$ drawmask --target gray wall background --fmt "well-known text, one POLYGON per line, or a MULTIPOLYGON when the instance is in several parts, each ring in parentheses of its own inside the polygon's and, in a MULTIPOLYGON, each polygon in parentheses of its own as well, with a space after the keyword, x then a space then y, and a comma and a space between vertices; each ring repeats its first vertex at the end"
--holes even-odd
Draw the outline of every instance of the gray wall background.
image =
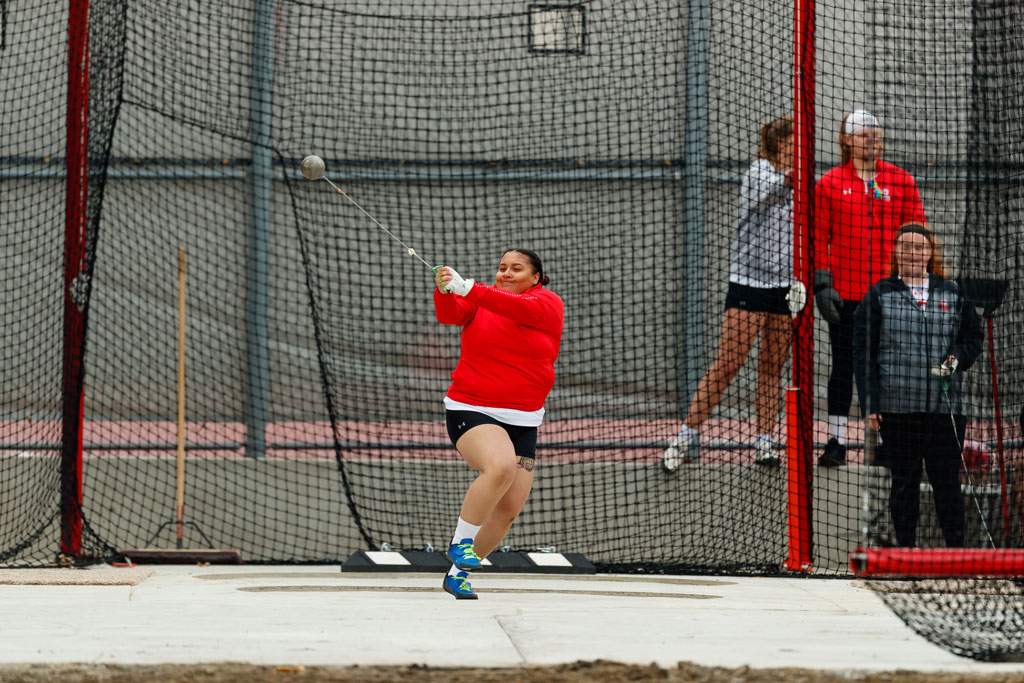
MULTIPOLYGON (((561 367, 563 378, 597 382, 604 368, 615 367, 612 384, 633 382, 658 394, 706 365, 715 347, 740 174, 756 152, 758 125, 791 110, 791 12, 785 3, 712 2, 709 9, 709 167, 704 226, 685 226, 681 176, 669 166, 651 171, 652 180, 593 181, 599 167, 626 161, 618 176, 640 177, 639 163, 685 158, 685 7, 654 1, 615 5, 585 4, 587 44, 583 55, 541 55, 527 50, 525 6, 476 2, 472 8, 332 5, 277 3, 274 13, 274 150, 278 181, 273 184, 270 292, 272 365, 317 377, 298 233, 307 230, 324 278, 341 280, 330 309, 353 310, 365 293, 346 285, 372 272, 410 304, 374 310, 375 329, 402 329, 434 339, 417 353, 432 365, 452 362, 451 336, 434 330, 422 276, 396 246, 321 185, 300 184, 294 163, 308 152, 333 161, 330 174, 424 255, 486 279, 503 245, 528 242, 544 254, 558 290, 575 306, 564 343, 582 362, 561 367), (640 354, 624 354, 613 340, 585 337, 595 326, 634 329, 656 324, 669 337, 687 336, 681 292, 697 285, 705 291, 703 347, 670 350, 660 340, 640 354), (613 295, 590 288, 581 250, 606 270, 623 261, 655 286, 613 295), (678 266, 684 230, 704 231, 704 272, 683 274, 678 266), (581 159, 577 181, 544 171, 538 164, 581 159), (509 180, 479 180, 491 162, 520 165, 509 180), (354 262, 324 264, 342 253, 354 262)), ((114 165, 107 188, 94 293, 90 347, 94 368, 123 367, 126 353, 148 378, 130 398, 118 391, 91 406, 97 414, 167 414, 166 387, 151 380, 174 359, 174 269, 176 247, 189 249, 190 322, 196 387, 189 403, 199 415, 237 415, 242 341, 251 197, 246 163, 249 158, 252 12, 190 3, 129 2, 123 102, 113 140, 114 165), (136 326, 106 324, 145 314, 136 326)), ((887 128, 887 158, 916 172, 931 224, 942 238, 955 274, 964 220, 972 56, 969 11, 962 3, 875 2, 855 8, 818 4, 817 160, 822 171, 837 162, 836 129, 843 113, 859 106, 875 110, 887 128)), ((13 10, 1 72, 8 120, 24 120, 6 148, 5 204, 27 234, 50 236, 35 243, 6 233, 13 288, 30 279, 52 295, 26 301, 14 291, 5 298, 11 314, 38 321, 52 316, 60 264, 61 179, 55 176, 63 145, 63 82, 41 90, 34 75, 62 70, 64 14, 54 2, 42 22, 13 10)), ((282 377, 278 410, 287 413, 307 381, 282 377)), ((38 413, 51 410, 18 396, 29 383, 17 377, 9 410, 38 413)), ((670 390, 656 412, 676 414, 679 394, 670 390)), ((373 354, 349 353, 336 361, 351 374, 353 357, 373 354)), ((1017 200, 1002 208, 1010 222, 1020 213, 1017 200)), ((1008 234, 1002 252, 1019 250, 1008 234)), ((1004 276, 1013 262, 992 268, 1004 276)), ((365 328, 353 338, 373 339, 365 328)), ((0 372, 18 373, 12 361, 0 372)), ((386 375, 375 365, 365 375, 386 375)), ((817 347, 828 346, 819 328, 817 347)))

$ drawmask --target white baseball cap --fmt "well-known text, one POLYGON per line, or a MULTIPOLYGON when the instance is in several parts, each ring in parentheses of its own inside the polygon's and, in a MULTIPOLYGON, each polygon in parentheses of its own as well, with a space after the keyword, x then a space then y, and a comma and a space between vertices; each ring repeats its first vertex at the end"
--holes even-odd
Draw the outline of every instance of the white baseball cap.
POLYGON ((880 129, 881 127, 876 117, 866 110, 856 110, 850 114, 846 120, 846 134, 850 135, 854 135, 866 129, 880 129))

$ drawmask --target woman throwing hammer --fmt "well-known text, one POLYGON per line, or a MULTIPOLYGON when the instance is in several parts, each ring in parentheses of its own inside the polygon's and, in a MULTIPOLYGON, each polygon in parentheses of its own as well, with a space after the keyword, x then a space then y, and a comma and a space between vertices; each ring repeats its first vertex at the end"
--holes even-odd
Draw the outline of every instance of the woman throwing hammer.
POLYGON ((561 298, 544 287, 549 283, 538 255, 527 249, 513 249, 502 254, 493 287, 462 278, 452 269, 443 265, 436 270, 434 300, 438 322, 462 327, 460 358, 444 400, 449 438, 465 460, 479 474, 465 494, 455 532, 447 554, 453 565, 443 582, 443 589, 458 599, 476 599, 467 577, 501 541, 522 509, 532 487, 538 427, 544 415, 544 402, 554 383, 554 364, 559 350, 564 314, 561 298))

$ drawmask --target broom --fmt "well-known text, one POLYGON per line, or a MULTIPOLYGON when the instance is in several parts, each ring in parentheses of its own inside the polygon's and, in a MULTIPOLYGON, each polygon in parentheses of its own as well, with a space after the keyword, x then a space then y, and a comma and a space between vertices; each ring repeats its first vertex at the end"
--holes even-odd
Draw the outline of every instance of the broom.
POLYGON ((158 564, 191 564, 195 563, 242 564, 242 557, 237 549, 217 549, 197 523, 185 520, 184 510, 185 464, 185 301, 186 284, 185 250, 179 247, 178 254, 178 370, 177 393, 177 467, 175 517, 172 521, 163 523, 149 540, 144 548, 124 549, 118 551, 132 562, 158 564), (166 527, 176 526, 176 549, 163 549, 150 546, 166 527), (184 529, 187 527, 196 531, 207 545, 208 549, 184 549, 184 529))

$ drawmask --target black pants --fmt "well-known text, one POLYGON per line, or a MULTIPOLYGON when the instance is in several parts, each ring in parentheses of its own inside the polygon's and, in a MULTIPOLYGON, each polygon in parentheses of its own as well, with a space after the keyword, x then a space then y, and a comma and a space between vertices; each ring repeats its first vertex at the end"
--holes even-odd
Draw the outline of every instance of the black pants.
MULTIPOLYGON (((839 308, 840 320, 837 324, 828 326, 832 359, 832 365, 827 390, 828 415, 848 416, 850 411, 854 383, 853 350, 852 342, 854 326, 854 312, 860 301, 844 300, 839 308)), ((858 386, 858 394, 863 405, 863 394, 858 386)))
POLYGON ((885 444, 891 475, 890 510, 898 545, 905 547, 915 547, 919 512, 919 498, 923 464, 934 493, 936 512, 946 545, 950 547, 962 547, 964 542, 964 507, 960 481, 961 451, 966 425, 965 416, 955 416, 956 433, 948 413, 914 413, 908 414, 882 413, 880 431, 885 444))

